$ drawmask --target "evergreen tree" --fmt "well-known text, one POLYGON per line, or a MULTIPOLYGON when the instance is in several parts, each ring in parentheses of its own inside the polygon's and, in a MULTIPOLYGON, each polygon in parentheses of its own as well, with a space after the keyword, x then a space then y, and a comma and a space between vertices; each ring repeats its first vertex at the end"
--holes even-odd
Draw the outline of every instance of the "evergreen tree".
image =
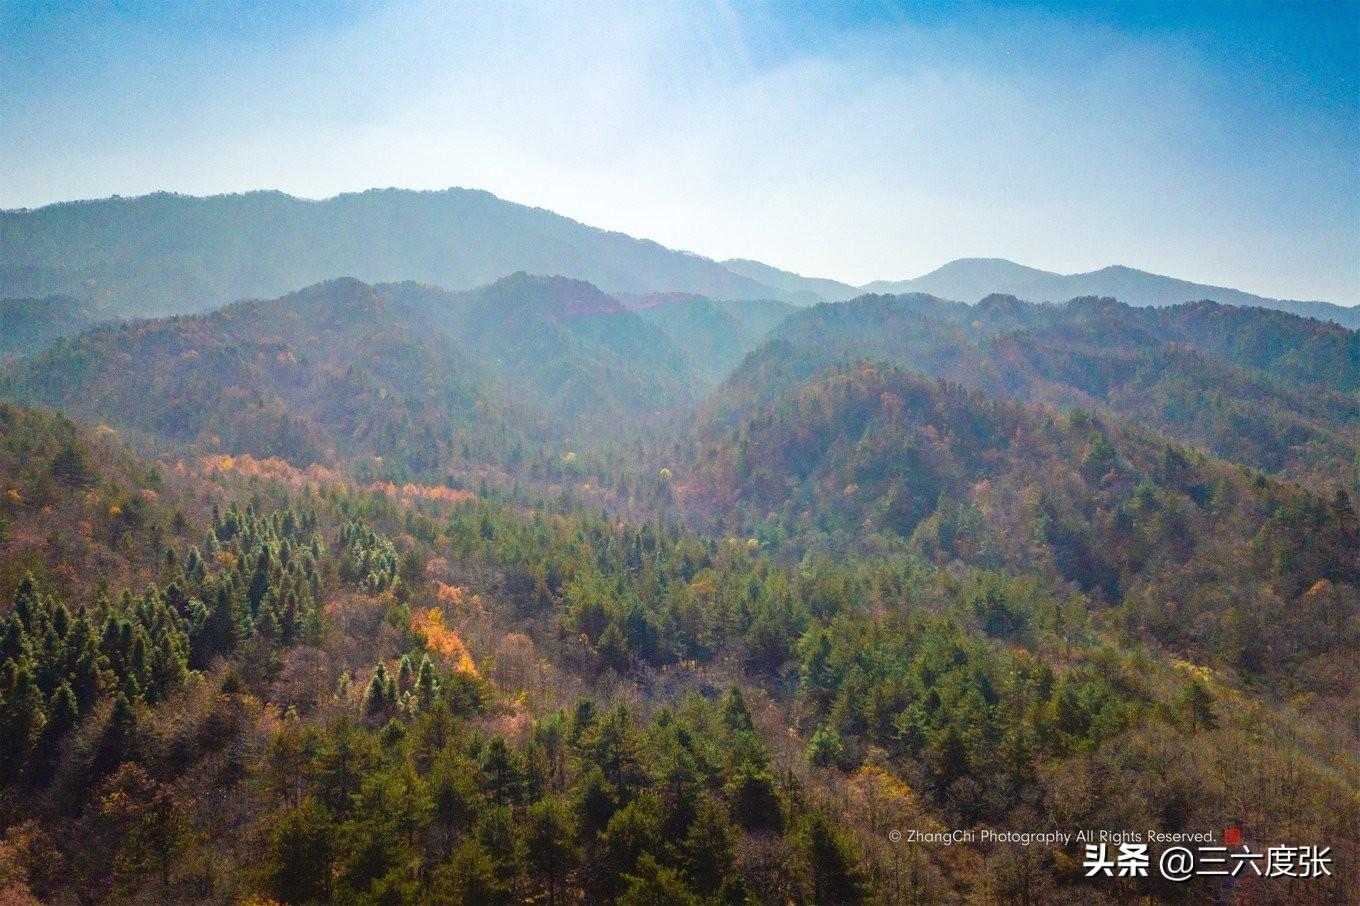
POLYGON ((547 798, 533 804, 526 813, 525 845, 531 871, 545 890, 549 906, 555 906, 566 896, 562 888, 568 871, 578 855, 568 810, 556 798, 547 798))
POLYGON ((1177 701, 1177 709, 1183 717, 1192 733, 1202 729, 1211 729, 1216 726, 1217 722, 1213 709, 1214 700, 1212 694, 1201 679, 1195 677, 1183 687, 1177 701))
POLYGON ((428 708, 433 705, 437 697, 438 685, 435 677, 433 664, 427 655, 422 658, 416 682, 416 697, 421 708, 428 708))
POLYGON ((47 721, 43 728, 34 761, 40 776, 44 778, 50 776, 55 764, 59 748, 67 736, 77 725, 79 718, 79 708, 76 697, 68 683, 62 682, 50 697, 47 709, 47 721))
POLYGON ((265 871, 271 893, 284 903, 297 904, 329 901, 331 872, 333 821, 332 816, 322 804, 309 797, 287 812, 277 824, 270 835, 266 858, 265 871))
POLYGON ((136 714, 127 693, 119 693, 100 740, 92 767, 93 772, 97 775, 109 774, 130 753, 136 729, 136 714))
POLYGON ((28 762, 47 721, 42 693, 26 661, 20 665, 9 659, 4 665, 0 680, 0 691, 3 695, 0 705, 0 739, 4 739, 4 745, 0 747, 0 776, 7 782, 15 781, 28 762))
POLYGON ((810 880, 810 902, 832 906, 864 902, 868 894, 867 880, 859 864, 859 860, 841 830, 822 812, 814 811, 804 818, 795 835, 795 844, 802 852, 810 880))
POLYGON ((843 755, 843 746, 840 736, 833 727, 821 727, 813 735, 807 748, 807 755, 809 762, 818 767, 830 767, 838 764, 843 755))
POLYGON ((450 860, 436 871, 433 886, 436 901, 454 906, 493 906, 507 901, 509 893, 502 886, 496 874, 494 862, 483 845, 474 838, 469 838, 460 844, 454 851, 450 860))
POLYGON ((775 778, 765 765, 748 758, 738 764, 724 787, 724 792, 730 805, 734 819, 744 828, 754 831, 779 828, 781 824, 781 813, 775 778))
POLYGON ((374 717, 388 714, 394 709, 396 702, 396 687, 394 682, 388 674, 386 666, 381 660, 376 666, 373 676, 366 690, 364 698, 364 706, 367 714, 374 717))

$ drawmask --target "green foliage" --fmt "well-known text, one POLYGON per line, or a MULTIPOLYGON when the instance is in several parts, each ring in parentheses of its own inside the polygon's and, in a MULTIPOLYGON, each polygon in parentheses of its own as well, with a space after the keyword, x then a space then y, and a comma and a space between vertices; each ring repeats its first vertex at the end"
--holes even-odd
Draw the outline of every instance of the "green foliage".
POLYGON ((839 735, 833 728, 822 727, 818 729, 813 735, 808 745, 806 754, 809 762, 818 767, 828 767, 836 765, 840 762, 844 754, 844 748, 839 735))
POLYGON ((850 904, 862 902, 868 898, 867 881, 855 853, 841 831, 829 817, 820 812, 812 812, 803 819, 794 837, 796 846, 802 851, 810 880, 810 902, 821 904, 850 904))
POLYGON ((359 522, 346 522, 340 533, 340 543, 343 551, 339 567, 342 580, 361 583, 369 592, 379 592, 390 588, 396 578, 398 566, 398 556, 390 541, 377 535, 372 529, 359 522))
POLYGON ((335 833, 332 816, 322 804, 309 797, 281 816, 270 834, 264 870, 266 888, 283 903, 325 902, 330 898, 331 868, 335 833))

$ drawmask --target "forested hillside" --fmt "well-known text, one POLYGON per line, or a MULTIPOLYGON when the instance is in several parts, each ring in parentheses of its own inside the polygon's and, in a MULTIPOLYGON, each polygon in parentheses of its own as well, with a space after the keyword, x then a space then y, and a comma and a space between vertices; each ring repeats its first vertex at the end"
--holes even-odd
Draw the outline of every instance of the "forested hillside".
MULTIPOLYGON (((922 295, 864 297, 845 304, 820 306, 795 314, 771 333, 797 351, 774 350, 775 363, 762 362, 760 352, 743 369, 791 369, 790 379, 803 379, 829 364, 856 358, 893 362, 916 371, 956 381, 994 396, 1056 405, 1107 409, 1231 460, 1280 475, 1333 486, 1353 486, 1360 421, 1356 392, 1360 376, 1360 335, 1330 323, 1254 308, 1236 308, 1205 302, 1162 308, 1136 308, 1106 299, 1077 299, 1062 305, 1035 305, 996 295, 968 307, 922 295)), ((717 396, 716 411, 740 405, 744 394, 781 390, 780 382, 760 379, 747 386, 739 379, 717 396)))
POLYGON ((77 299, 104 319, 200 312, 249 297, 273 297, 342 275, 373 283, 415 280, 456 290, 471 289, 518 271, 561 275, 590 282, 613 294, 686 293, 727 300, 777 299, 798 305, 843 301, 864 293, 924 293, 971 304, 990 294, 1005 293, 1030 301, 1058 303, 1081 296, 1114 296, 1133 306, 1166 306, 1207 299, 1226 305, 1276 309, 1360 329, 1360 310, 1326 302, 1273 299, 1230 288, 1197 283, 1117 265, 1082 274, 1062 275, 1000 259, 958 259, 912 280, 876 280, 858 288, 836 280, 805 276, 748 259, 714 260, 578 222, 547 210, 512 203, 483 191, 453 188, 440 191, 378 189, 315 200, 266 191, 199 197, 167 193, 61 203, 34 209, 0 210, 0 299, 63 295, 77 299))
POLYGON ((1360 303, 1360 3, 798 2, 0 2, 0 906, 1357 906, 1360 902, 1360 303))
POLYGON ((491 363, 522 396, 558 419, 565 433, 621 435, 631 428, 654 428, 657 418, 692 406, 700 387, 680 348, 661 330, 591 284, 558 277, 539 277, 518 273, 463 294, 449 294, 409 284, 379 289, 399 301, 409 314, 454 337, 461 346, 491 363))
POLYGON ((0 362, 41 350, 58 339, 78 334, 92 325, 93 319, 89 311, 74 299, 56 296, 34 299, 19 298, 11 299, 0 299, 0 362))
MULTIPOLYGON (((1126 630, 1142 633, 1198 662, 1214 661, 1286 684, 1295 676, 1331 672, 1330 664, 1360 640, 1360 520, 1346 490, 1327 497, 1260 477, 1081 411, 1062 416, 1004 403, 885 366, 862 364, 835 368, 776 397, 737 426, 706 441, 706 458, 677 491, 695 513, 721 513, 714 530, 752 536, 771 545, 838 551, 908 549, 942 565, 955 562, 1044 578, 1055 588, 1067 583, 1102 603, 1122 602, 1126 630)), ((1309 691, 1352 697, 1355 688, 1327 681, 1309 691)), ((1009 631, 1004 606, 996 616, 1003 633, 1009 631)))
POLYGON ((624 298, 625 302, 632 305, 641 317, 659 326, 686 358, 693 374, 707 390, 713 389, 725 378, 747 353, 756 347, 773 328, 794 310, 790 304, 771 300, 717 301, 703 297, 666 294, 624 298))
MULTIPOLYGON (((3 701, 6 747, 4 879, 9 898, 202 901, 363 902, 672 901, 762 902, 947 901, 979 895, 1099 902, 1110 890, 1087 880, 1062 849, 997 849, 985 864, 953 848, 898 849, 885 839, 886 827, 1005 827, 1019 820, 1187 829, 1219 821, 1226 808, 1253 834, 1285 822, 1323 840, 1354 832, 1355 764, 1317 765, 1299 753, 1336 731, 1242 695, 1229 672, 1168 662, 1118 631, 1118 617, 996 567, 956 575, 915 557, 834 559, 815 555, 785 566, 746 542, 712 540, 660 523, 642 524, 401 487, 348 489, 335 474, 246 459, 179 463, 154 498, 144 494, 158 470, 59 419, 10 408, 3 421, 6 450, 51 451, 4 464, 11 524, 92 488, 154 502, 119 533, 118 556, 143 568, 107 582, 71 570, 60 552, 5 582, 3 701), (1273 789, 1288 777, 1289 794, 1231 806, 1242 784, 1273 789)), ((1169 901, 1200 902, 1216 882, 1137 882, 1128 891, 1169 901)), ((1335 876, 1308 889, 1341 902, 1353 893, 1345 851, 1335 876)))
POLYGON ((451 464, 514 465, 548 443, 557 451, 596 436, 627 437, 694 402, 702 376, 690 373, 686 358, 665 333, 587 283, 516 275, 474 292, 455 294, 413 284, 373 287, 351 280, 335 280, 277 300, 241 302, 210 314, 111 325, 62 342, 10 368, 2 380, 9 393, 36 403, 59 406, 90 421, 105 420, 158 440, 216 451, 333 464, 354 455, 383 460, 368 467, 395 478, 434 475, 451 464))
POLYGON ((491 448, 507 449, 539 428, 533 410, 518 410, 445 336, 394 317, 391 301, 358 281, 334 281, 273 302, 242 302, 205 316, 134 322, 102 328, 66 341, 14 367, 6 380, 11 394, 61 408, 89 421, 104 420, 161 441, 216 452, 277 456, 301 465, 349 455, 394 457, 407 469, 423 472, 449 460, 482 456, 491 448))

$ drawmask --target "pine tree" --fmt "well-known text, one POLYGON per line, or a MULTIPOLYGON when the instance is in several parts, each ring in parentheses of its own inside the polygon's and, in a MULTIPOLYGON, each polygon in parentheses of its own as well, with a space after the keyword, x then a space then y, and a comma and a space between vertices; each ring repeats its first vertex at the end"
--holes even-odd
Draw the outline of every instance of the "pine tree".
POLYGON ((16 663, 26 655, 28 646, 27 636, 22 623, 18 615, 12 613, 4 622, 4 629, 0 636, 0 658, 14 660, 16 663))
POLYGON ((241 638, 240 625, 229 582, 218 581, 212 605, 208 608, 205 621, 193 638, 191 664, 198 669, 206 667, 213 656, 219 653, 228 654, 235 650, 241 638))
POLYGON ((456 848, 449 862, 442 866, 435 872, 434 891, 437 902, 458 906, 487 906, 504 902, 508 893, 502 886, 495 872, 495 864, 483 845, 475 839, 468 839, 456 848))
POLYGON ((76 697, 70 686, 64 682, 51 694, 47 709, 47 721, 43 729, 34 761, 40 776, 44 779, 51 775, 59 749, 67 734, 76 727, 79 719, 79 709, 76 697))
POLYGON ((675 869, 660 865, 649 851, 641 856, 632 872, 624 877, 627 887, 615 902, 619 906, 701 906, 701 900, 687 885, 684 878, 675 869))
POLYGON ((364 705, 366 713, 374 717, 389 714, 396 704, 396 685, 390 676, 384 663, 380 661, 377 665, 373 676, 365 692, 364 705))
POLYGON ((603 666, 621 673, 627 670, 629 663, 629 648, 627 640, 617 624, 611 622, 601 634, 596 645, 603 666))
POLYGON ((309 797, 286 814, 271 833, 266 858, 265 872, 272 893, 286 903, 326 902, 330 901, 333 819, 325 806, 309 797))
POLYGON ((522 781, 521 771, 514 753, 508 746, 502 737, 497 736, 490 741, 482 758, 481 769, 484 785, 492 802, 511 804, 518 800, 522 781))
POLYGON ((740 687, 734 684, 728 689, 720 705, 724 726, 732 733, 754 733, 754 724, 740 687))
POLYGON ((257 614, 269 588, 271 562, 269 546, 262 546, 257 557, 256 566, 248 588, 247 599, 252 615, 257 614))
POLYGON ((281 640, 282 634, 280 623, 275 614, 274 606, 267 600, 261 604, 255 623, 255 631, 263 639, 272 643, 281 640))
POLYGON ((577 782, 573 791, 573 800, 579 838, 582 843, 590 844, 606 826, 618 807, 618 797, 614 788, 607 780, 598 765, 592 765, 577 782))
POLYGON ((803 853, 811 883, 810 902, 837 906, 862 902, 867 896, 867 881, 859 865, 859 861, 841 830, 822 812, 816 810, 805 819, 796 834, 796 844, 803 853))
POLYGON ((839 763, 843 755, 843 745, 839 734, 831 727, 821 727, 814 734, 807 748, 807 755, 809 762, 818 767, 831 767, 839 763))
POLYGON ((130 751, 136 728, 136 715, 127 693, 120 693, 116 700, 98 747, 92 768, 95 774, 101 776, 112 772, 130 751))
POLYGON ((67 651, 68 664, 66 673, 70 687, 75 696, 79 709, 86 710, 94 703, 101 685, 101 672, 106 662, 98 647, 98 643, 86 613, 83 609, 77 617, 68 638, 67 651))
POLYGON ((1182 690, 1177 701, 1177 708, 1187 722, 1190 732, 1194 733, 1201 729, 1211 729, 1216 726, 1217 721, 1213 709, 1214 697, 1203 681, 1195 676, 1182 690))
POLYGON ((568 811, 557 798, 547 798, 535 803, 529 808, 526 816, 525 843, 530 869, 546 890, 549 906, 554 906, 566 895, 562 889, 568 870, 578 856, 568 811))
POLYGON ((19 663, 8 660, 0 674, 0 689, 4 690, 0 703, 0 739, 4 739, 4 745, 0 747, 0 778, 4 778, 3 782, 15 780, 28 763, 47 721, 42 693, 27 662, 19 663))
POLYGON ((83 447, 78 446, 73 442, 67 441, 51 462, 51 471, 54 478, 72 485, 81 486, 88 484, 92 480, 93 470, 88 455, 83 447))
POLYGON ((24 630, 30 635, 34 633, 35 611, 38 605, 38 597, 36 583, 31 574, 26 574, 17 588, 15 594, 12 613, 20 622, 24 630))
POLYGON ((422 659, 416 682, 416 696, 419 707, 429 709, 434 703, 437 696, 438 688, 433 665, 427 654, 422 659))
POLYGON ((696 804, 695 816, 684 838, 682 850, 686 872, 698 892, 705 895, 715 894, 731 872, 734 861, 734 848, 735 831, 725 809, 719 800, 705 794, 696 804))
POLYGON ((724 792, 731 805, 734 819, 742 826, 749 830, 777 829, 781 824, 781 813, 775 778, 768 768, 749 758, 736 765, 731 777, 724 787, 724 792))

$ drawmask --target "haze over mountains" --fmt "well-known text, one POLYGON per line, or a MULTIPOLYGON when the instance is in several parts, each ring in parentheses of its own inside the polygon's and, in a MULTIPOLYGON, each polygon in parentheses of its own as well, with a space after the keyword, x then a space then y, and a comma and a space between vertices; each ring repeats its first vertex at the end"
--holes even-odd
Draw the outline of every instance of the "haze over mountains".
POLYGON ((418 280, 458 291, 484 285, 516 271, 584 279, 610 293, 680 292, 720 299, 775 299, 802 305, 844 300, 868 292, 921 292, 970 303, 997 292, 1032 301, 1061 301, 1080 296, 1110 296, 1132 305, 1166 305, 1206 299, 1229 304, 1276 308, 1360 328, 1360 311, 1324 302, 1279 300, 1114 266, 1086 274, 1061 275, 995 259, 960 259, 913 280, 877 281, 859 289, 837 281, 804 276, 745 259, 718 261, 586 225, 548 211, 507 202, 486 192, 455 188, 436 192, 378 189, 313 202, 270 191, 200 198, 167 193, 56 204, 37 209, 0 211, 0 299, 68 295, 111 317, 203 311, 243 298, 272 297, 341 275, 373 283, 418 280))
POLYGON ((0 297, 35 296, 65 291, 119 314, 157 314, 205 310, 243 298, 275 296, 338 276, 352 276, 367 282, 423 281, 451 289, 469 289, 518 271, 575 277, 618 292, 685 291, 720 297, 761 297, 770 290, 705 258, 671 251, 657 244, 589 227, 548 211, 506 202, 485 192, 460 189, 424 193, 389 189, 342 195, 322 201, 301 200, 275 191, 199 198, 162 193, 142 197, 76 202, 0 214, 0 297))
POLYGON ((741 411, 753 386, 774 395, 830 366, 858 359, 888 363, 1023 403, 1099 409, 1130 418, 1226 459, 1277 475, 1324 486, 1347 482, 1360 432, 1360 342, 1352 329, 1268 309, 1290 307, 1353 322, 1358 312, 1322 303, 1286 303, 1121 268, 1065 277, 998 259, 961 259, 915 280, 870 285, 893 294, 867 294, 837 281, 808 278, 749 260, 711 261, 469 190, 439 192, 373 191, 313 203, 272 192, 198 198, 167 194, 74 203, 4 213, 0 285, 16 293, 72 292, 75 296, 0 299, 7 334, 0 353, 13 358, 0 383, 20 399, 119 424, 163 441, 322 463, 357 455, 385 457, 388 470, 431 477, 458 461, 502 468, 526 449, 679 436, 698 408, 721 420, 741 411), (212 313, 107 325, 41 352, 56 339, 135 314, 212 313), (1198 301, 1213 292, 1233 302, 1198 301))
POLYGON ((900 294, 914 292, 923 292, 951 299, 972 302, 992 293, 1003 293, 1034 302, 1061 302, 1084 296, 1112 297, 1133 306, 1162 306, 1194 301, 1210 300, 1223 304, 1278 309, 1310 317, 1333 320, 1353 328, 1360 327, 1360 311, 1326 302, 1271 299, 1234 289, 1190 282, 1118 265, 1112 265, 1093 272, 1065 275, 1024 266, 1004 259, 988 258, 966 258, 956 260, 918 278, 900 281, 876 281, 861 288, 863 292, 900 294))

